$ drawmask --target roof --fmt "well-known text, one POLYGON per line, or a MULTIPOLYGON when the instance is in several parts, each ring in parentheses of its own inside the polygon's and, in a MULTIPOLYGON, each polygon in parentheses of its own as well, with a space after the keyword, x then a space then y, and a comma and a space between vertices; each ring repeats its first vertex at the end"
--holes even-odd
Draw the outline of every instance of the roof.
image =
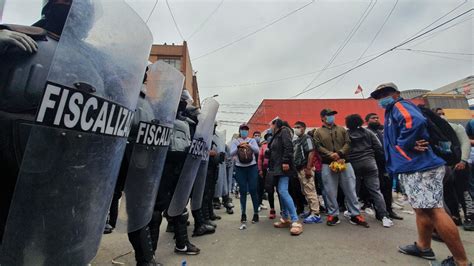
MULTIPOLYGON (((372 99, 264 99, 248 122, 251 131, 263 131, 269 128, 269 123, 277 116, 284 120, 288 121, 291 126, 298 120, 305 122, 307 126, 311 128, 320 127, 322 124, 320 116, 320 111, 325 108, 329 108, 338 111, 336 118, 336 124, 345 125, 345 117, 351 114, 359 114, 364 118, 369 113, 377 113, 383 123, 383 118, 384 110, 379 107, 377 101, 372 99)), ((415 104, 425 103, 423 99, 412 99, 415 104)))

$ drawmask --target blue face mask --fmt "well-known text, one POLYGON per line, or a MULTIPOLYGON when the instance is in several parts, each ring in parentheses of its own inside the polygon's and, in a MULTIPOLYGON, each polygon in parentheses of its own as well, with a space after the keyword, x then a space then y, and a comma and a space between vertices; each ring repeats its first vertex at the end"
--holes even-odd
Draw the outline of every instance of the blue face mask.
POLYGON ((386 97, 381 99, 380 98, 378 102, 380 107, 384 109, 385 109, 390 105, 394 103, 395 101, 392 96, 388 96, 386 97))
POLYGON ((333 115, 329 116, 326 116, 326 122, 329 124, 333 124, 335 120, 335 116, 333 115))
POLYGON ((240 130, 240 136, 243 138, 247 138, 248 136, 248 130, 240 130))

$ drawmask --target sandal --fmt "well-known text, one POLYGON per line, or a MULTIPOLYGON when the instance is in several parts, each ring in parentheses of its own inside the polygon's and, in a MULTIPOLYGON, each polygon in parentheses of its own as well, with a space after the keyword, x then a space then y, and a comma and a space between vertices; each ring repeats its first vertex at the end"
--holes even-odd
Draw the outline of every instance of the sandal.
POLYGON ((279 228, 289 228, 291 225, 291 221, 281 218, 279 222, 274 223, 274 227, 279 228))
POLYGON ((303 231, 303 225, 299 222, 294 222, 291 224, 290 231, 291 235, 295 235, 294 236, 300 235, 303 231))

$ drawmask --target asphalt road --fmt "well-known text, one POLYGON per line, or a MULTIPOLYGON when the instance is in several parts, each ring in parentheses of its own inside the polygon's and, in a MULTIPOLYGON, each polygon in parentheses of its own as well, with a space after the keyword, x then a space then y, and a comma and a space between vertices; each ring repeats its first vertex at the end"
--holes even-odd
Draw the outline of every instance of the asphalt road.
MULTIPOLYGON (((428 265, 428 261, 400 254, 397 250, 397 245, 413 243, 417 236, 414 215, 398 211, 406 219, 402 221, 395 221, 395 226, 389 229, 385 228, 376 220, 372 217, 365 215, 371 227, 367 228, 352 225, 341 215, 341 224, 330 228, 324 224, 305 225, 303 234, 296 237, 290 235, 288 229, 277 229, 272 226, 273 220, 267 219, 268 211, 262 211, 260 222, 256 224, 249 223, 246 230, 239 230, 240 222, 240 207, 238 200, 234 200, 236 213, 232 215, 225 214, 224 209, 215 211, 224 218, 219 221, 216 234, 195 238, 190 238, 192 242, 201 249, 201 254, 196 256, 189 256, 177 255, 173 252, 174 246, 173 235, 164 231, 166 224, 165 219, 162 225, 162 231, 156 256, 157 260, 165 265, 181 265, 182 261, 186 259, 187 265, 199 265, 428 265)), ((129 253, 132 249, 126 234, 117 229, 114 233, 104 236, 97 256, 92 265, 113 265, 112 260, 121 254, 127 254, 115 260, 123 265, 135 265, 134 254, 129 253)), ((474 261, 474 232, 466 232, 460 227, 461 236, 470 259, 474 261)), ((443 243, 433 242, 432 246, 439 260, 449 255, 449 251, 443 243)), ((187 230, 191 236, 192 224, 187 230)), ((123 223, 123 217, 120 217, 119 223, 123 223)), ((250 207, 250 198, 247 203, 250 207)), ((194 219, 190 218, 191 224, 194 219)))

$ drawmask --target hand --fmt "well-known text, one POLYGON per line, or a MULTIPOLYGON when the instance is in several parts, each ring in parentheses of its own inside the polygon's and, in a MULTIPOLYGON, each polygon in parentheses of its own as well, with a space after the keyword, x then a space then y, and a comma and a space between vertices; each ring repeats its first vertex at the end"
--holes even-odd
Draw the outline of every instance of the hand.
POLYGON ((247 142, 243 142, 239 144, 238 147, 247 147, 251 145, 247 142))
POLYGON ((345 160, 344 159, 340 159, 336 161, 341 164, 345 164, 345 160))
POLYGON ((262 177, 263 177, 263 171, 259 171, 259 176, 262 177))
POLYGON ((30 37, 25 34, 12 31, 8 30, 0 30, 0 50, 2 47, 15 46, 26 52, 31 53, 33 53, 37 51, 38 47, 37 43, 30 37))
POLYGON ((338 153, 332 153, 330 156, 333 161, 337 161, 340 160, 340 157, 338 153))
POLYGON ((289 164, 284 163, 283 165, 282 163, 282 167, 283 171, 289 171, 290 167, 289 168, 289 164))
POLYGON ((313 177, 313 172, 311 168, 304 168, 305 177, 308 179, 312 177, 313 177))
POLYGON ((415 150, 420 152, 424 152, 429 149, 428 148, 429 142, 423 139, 416 141, 416 143, 414 149, 415 150))
POLYGON ((210 150, 209 152, 209 156, 212 156, 213 157, 217 155, 217 152, 214 150, 210 150))
POLYGON ((454 168, 456 171, 464 170, 466 166, 466 163, 464 161, 460 161, 462 162, 457 163, 454 168))

